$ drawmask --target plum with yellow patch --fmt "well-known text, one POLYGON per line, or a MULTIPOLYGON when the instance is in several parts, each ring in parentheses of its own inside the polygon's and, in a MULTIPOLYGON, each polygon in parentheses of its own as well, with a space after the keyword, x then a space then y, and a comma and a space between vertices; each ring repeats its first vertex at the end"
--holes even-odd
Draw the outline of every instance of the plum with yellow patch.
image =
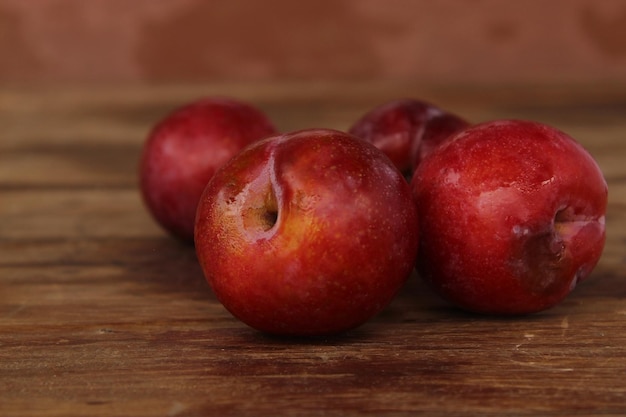
POLYGON ((412 272, 417 253, 418 237, 417 212, 408 183, 385 155, 373 145, 342 132, 325 129, 309 129, 268 138, 248 147, 217 172, 206 188, 200 201, 196 218, 195 241, 197 255, 206 277, 217 297, 232 314, 251 327, 273 334, 314 336, 336 334, 359 326, 386 307, 412 272))

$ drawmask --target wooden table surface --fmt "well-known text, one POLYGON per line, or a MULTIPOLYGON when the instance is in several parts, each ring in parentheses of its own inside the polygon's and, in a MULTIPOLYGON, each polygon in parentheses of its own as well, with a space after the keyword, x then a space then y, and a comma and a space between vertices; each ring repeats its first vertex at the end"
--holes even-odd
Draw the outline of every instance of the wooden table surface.
POLYGON ((6 88, 0 90, 0 416, 237 416, 241 415, 416 416, 626 415, 626 86, 480 88, 369 84, 291 84, 276 85, 112 86, 57 88, 6 88), (266 110, 282 130, 316 127, 347 128, 360 114, 384 100, 408 96, 427 99, 476 121, 508 117, 532 119, 552 124, 576 137, 596 157, 609 183, 606 249, 593 275, 557 307, 533 316, 505 319, 460 313, 439 300, 414 276, 390 306, 367 324, 341 337, 317 340, 292 340, 265 336, 236 321, 219 305, 202 276, 192 247, 175 241, 156 226, 141 203, 137 187, 137 162, 147 130, 159 117, 184 102, 210 94, 228 95, 249 101, 266 110))

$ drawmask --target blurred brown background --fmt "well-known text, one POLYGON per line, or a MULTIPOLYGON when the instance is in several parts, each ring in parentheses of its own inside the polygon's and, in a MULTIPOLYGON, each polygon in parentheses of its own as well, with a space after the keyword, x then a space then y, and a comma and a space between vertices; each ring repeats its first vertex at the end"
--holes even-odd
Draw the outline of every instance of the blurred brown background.
POLYGON ((310 1, 272 0, 264 1, 228 0, 0 0, 0 85, 10 85, 142 82, 187 82, 317 80, 396 80, 436 84, 616 83, 626 81, 626 0, 534 0, 518 1, 486 0, 356 0, 310 1))

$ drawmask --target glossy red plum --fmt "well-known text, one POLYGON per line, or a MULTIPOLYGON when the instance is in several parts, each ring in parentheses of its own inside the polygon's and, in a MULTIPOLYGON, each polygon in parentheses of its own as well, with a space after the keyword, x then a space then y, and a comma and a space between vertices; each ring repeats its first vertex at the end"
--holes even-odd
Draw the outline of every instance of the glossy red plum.
POLYGON ((476 125, 458 133, 423 162, 415 173, 411 183, 420 213, 420 252, 417 265, 419 273, 444 298, 457 306, 470 311, 494 314, 521 314, 537 312, 552 307, 565 298, 579 282, 588 276, 600 258, 605 243, 605 215, 607 203, 607 185, 597 164, 588 152, 572 138, 557 129, 535 122, 511 120, 503 120, 476 125))

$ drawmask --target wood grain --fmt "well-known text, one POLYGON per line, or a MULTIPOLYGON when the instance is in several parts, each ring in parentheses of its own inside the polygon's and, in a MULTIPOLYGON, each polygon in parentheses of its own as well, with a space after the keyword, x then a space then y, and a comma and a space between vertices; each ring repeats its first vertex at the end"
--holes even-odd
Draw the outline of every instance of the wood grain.
POLYGON ((600 88, 509 89, 484 91, 470 87, 440 89, 400 86, 360 85, 311 86, 294 84, 273 86, 210 86, 130 87, 32 91, 0 90, 0 416, 237 416, 242 415, 535 416, 614 416, 626 414, 626 163, 626 88, 615 86, 600 88), (229 93, 263 106, 283 129, 323 126, 344 129, 371 105, 396 96, 410 95, 435 101, 477 121, 501 117, 530 118, 548 122, 574 135, 597 158, 609 182, 608 238, 603 258, 591 277, 560 305, 537 315, 508 319, 470 315, 454 310, 431 294, 415 275, 386 311, 365 325, 341 337, 318 340, 280 339, 259 334, 232 318, 215 299, 201 273, 192 248, 167 236, 156 226, 143 207, 136 186, 136 164, 143 140, 153 121, 175 106, 202 94, 229 93))

